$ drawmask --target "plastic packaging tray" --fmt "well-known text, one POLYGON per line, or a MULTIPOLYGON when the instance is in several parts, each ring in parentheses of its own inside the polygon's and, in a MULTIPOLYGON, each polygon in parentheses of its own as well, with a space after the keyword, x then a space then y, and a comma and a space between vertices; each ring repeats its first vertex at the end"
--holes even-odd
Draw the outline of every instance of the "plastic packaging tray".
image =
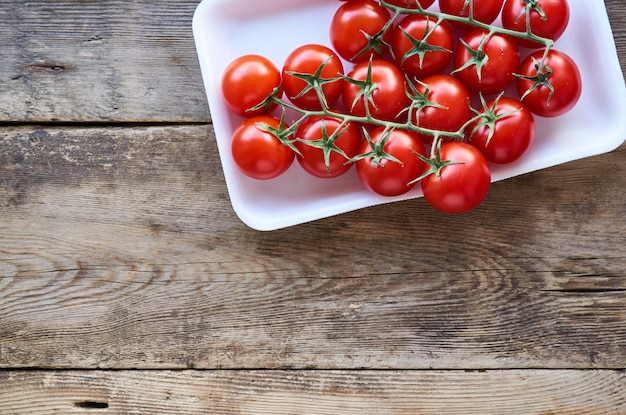
MULTIPOLYGON (((238 171, 230 153, 231 134, 242 120, 228 111, 221 98, 220 82, 224 68, 236 57, 251 53, 261 54, 269 58, 280 68, 288 54, 297 47, 309 43, 329 45, 328 30, 332 16, 341 3, 334 0, 264 0, 260 2, 245 0, 204 0, 198 6, 193 18, 193 32, 224 174, 233 208, 244 223, 257 230, 273 230, 311 221, 374 205, 421 197, 420 185, 401 197, 383 197, 371 193, 359 181, 354 168, 340 178, 322 179, 310 176, 295 162, 289 170, 277 179, 261 181, 248 178, 238 171)), ((578 63, 583 81, 583 93, 577 106, 564 116, 551 119, 536 117, 537 136, 532 148, 522 159, 512 165, 492 167, 493 182, 582 158, 612 151, 626 139, 626 88, 605 6, 603 0, 570 0, 571 15, 569 28, 555 46, 569 55, 578 63)))

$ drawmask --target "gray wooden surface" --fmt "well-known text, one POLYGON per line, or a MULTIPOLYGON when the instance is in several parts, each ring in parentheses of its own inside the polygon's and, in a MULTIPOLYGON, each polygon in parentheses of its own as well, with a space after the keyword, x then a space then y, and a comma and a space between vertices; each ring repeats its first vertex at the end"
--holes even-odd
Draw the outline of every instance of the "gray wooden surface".
MULTIPOLYGON (((452 217, 435 213, 422 199, 371 208, 273 232, 257 232, 246 227, 233 213, 220 166, 191 31, 191 17, 198 2, 182 1, 0 1, 0 275, 0 414, 95 413, 343 414, 350 413, 413 414, 626 414, 626 182, 625 145, 613 152, 496 183, 483 206, 469 214, 452 217)), ((626 4, 617 0, 606 0, 622 66, 626 68, 626 4)))

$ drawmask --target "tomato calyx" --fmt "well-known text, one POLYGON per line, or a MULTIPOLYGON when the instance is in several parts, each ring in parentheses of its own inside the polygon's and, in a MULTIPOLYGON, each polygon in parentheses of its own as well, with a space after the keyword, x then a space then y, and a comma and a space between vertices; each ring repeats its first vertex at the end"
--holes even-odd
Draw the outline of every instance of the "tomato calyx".
POLYGON ((396 16, 392 17, 378 32, 373 35, 369 34, 363 30, 360 31, 362 35, 366 38, 367 42, 366 46, 361 50, 357 54, 351 58, 352 61, 356 61, 362 56, 372 52, 373 51, 379 57, 383 56, 383 48, 386 48, 387 50, 391 50, 391 46, 389 44, 384 38, 390 28, 395 20, 398 13, 396 13, 396 16))
POLYGON ((540 18, 545 21, 547 20, 547 16, 539 4, 539 0, 522 0, 526 3, 524 7, 517 18, 517 22, 518 21, 525 16, 526 22, 527 32, 530 32, 530 17, 532 10, 539 14, 540 18))
POLYGON ((254 112, 260 110, 269 111, 275 103, 281 104, 283 102, 280 98, 282 91, 282 87, 279 85, 278 87, 274 88, 270 94, 262 101, 254 107, 248 109, 247 112, 254 112))
POLYGON ((363 100, 367 119, 371 117, 371 107, 377 108, 373 96, 374 91, 378 88, 376 83, 373 80, 372 58, 370 58, 368 66, 367 74, 364 80, 355 79, 343 74, 342 78, 346 81, 357 86, 359 90, 351 104, 351 110, 355 110, 354 109, 362 97, 363 100))
POLYGON ((530 93, 541 87, 545 87, 548 88, 549 92, 547 99, 548 104, 555 91, 554 87, 549 79, 553 72, 552 68, 544 64, 545 57, 547 54, 548 48, 542 60, 538 60, 533 57, 533 64, 535 68, 536 74, 532 76, 518 74, 514 74, 519 78, 533 82, 533 85, 529 89, 525 91, 521 98, 522 102, 530 93))
POLYGON ((439 177, 443 169, 447 166, 457 164, 464 164, 465 162, 461 160, 443 160, 441 156, 441 140, 437 137, 435 137, 435 142, 433 143, 432 154, 430 158, 428 158, 417 152, 413 152, 417 157, 425 163, 428 167, 423 174, 409 183, 409 185, 418 182, 427 177, 433 175, 439 177))
POLYGON ((473 49, 465 40, 461 39, 460 38, 460 42, 465 49, 468 53, 470 57, 462 66, 451 72, 454 74, 462 71, 473 66, 475 66, 476 73, 479 81, 483 80, 482 79, 482 67, 488 62, 489 58, 488 54, 484 53, 484 48, 491 36, 491 33, 487 34, 481 34, 481 40, 477 48, 473 49))
POLYGON ((348 163, 353 163, 366 158, 372 158, 371 163, 374 166, 382 166, 382 160, 388 160, 403 165, 402 161, 385 151, 384 147, 391 135, 393 128, 386 127, 381 137, 381 139, 374 143, 368 131, 364 128, 363 131, 363 135, 370 146, 371 151, 357 155, 348 161, 348 163))
MULTIPOLYGON (((327 172, 330 174, 330 157, 333 152, 340 154, 343 157, 349 162, 351 158, 335 143, 342 135, 345 131, 348 125, 348 123, 344 121, 340 125, 332 134, 328 134, 328 130, 326 125, 326 121, 323 117, 321 120, 321 128, 322 138, 315 140, 305 140, 296 136, 295 141, 299 142, 308 146, 320 149, 323 153, 324 161, 327 172)), ((292 147, 294 142, 289 142, 292 147)), ((299 150, 297 154, 300 154, 299 150)))
POLYGON ((289 148, 297 154, 300 155, 300 151, 295 147, 294 142, 291 138, 296 130, 296 126, 292 125, 293 126, 288 127, 285 121, 285 117, 284 112, 281 116, 280 121, 278 127, 273 127, 266 123, 261 122, 257 122, 255 125, 261 130, 269 133, 278 139, 281 143, 289 148))
POLYGON ((496 114, 498 104, 504 93, 502 93, 497 97, 495 98, 491 107, 487 103, 483 95, 480 93, 480 97, 482 108, 482 112, 473 108, 472 111, 477 115, 473 120, 479 121, 478 122, 471 132, 470 136, 476 133, 480 128, 485 127, 489 130, 488 136, 486 142, 486 146, 488 146, 495 133, 495 127, 497 122, 511 116, 521 110, 519 109, 496 114))
POLYGON ((416 124, 418 123, 419 112, 425 108, 430 107, 444 109, 446 108, 442 105, 429 99, 429 96, 431 91, 429 85, 415 78, 415 82, 424 88, 424 93, 420 92, 413 82, 407 77, 407 85, 406 96, 411 100, 409 107, 406 108, 402 114, 408 111, 409 116, 415 112, 416 124))
POLYGON ((465 0, 463 6, 461 10, 461 13, 465 13, 465 12, 469 7, 469 18, 472 19, 473 19, 473 1, 471 0, 465 0))
POLYGON ((419 60, 420 68, 423 68, 424 59, 427 53, 432 52, 441 52, 452 53, 452 51, 446 48, 428 43, 428 38, 444 20, 438 20, 432 29, 429 26, 431 21, 427 19, 426 28, 421 39, 417 39, 401 26, 400 29, 407 38, 414 46, 406 52, 400 61, 403 63, 414 56, 418 56, 419 60))
POLYGON ((332 58, 331 56, 323 62, 313 74, 288 71, 286 73, 291 76, 298 78, 306 83, 305 87, 293 99, 297 99, 305 95, 311 91, 315 91, 316 94, 323 108, 328 109, 329 105, 322 88, 326 84, 336 82, 341 80, 341 77, 327 78, 323 78, 322 75, 323 71, 332 58))

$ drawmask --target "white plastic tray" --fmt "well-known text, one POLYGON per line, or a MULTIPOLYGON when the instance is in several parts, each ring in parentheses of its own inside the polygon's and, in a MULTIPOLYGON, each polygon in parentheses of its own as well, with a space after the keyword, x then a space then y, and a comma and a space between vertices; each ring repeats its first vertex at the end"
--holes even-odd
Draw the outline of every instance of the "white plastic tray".
MULTIPOLYGON (((265 0, 257 2, 246 0, 203 0, 197 8, 193 20, 193 32, 225 178, 233 208, 244 223, 257 230, 270 230, 282 228, 374 205, 421 197, 420 185, 400 197, 383 197, 371 193, 359 181, 354 168, 340 178, 321 179, 310 176, 295 162, 289 170, 277 179, 262 181, 247 178, 237 170, 230 153, 230 137, 241 119, 229 113, 221 98, 220 81, 223 70, 232 60, 243 54, 254 53, 266 56, 280 68, 288 54, 298 46, 309 43, 329 45, 328 28, 333 14, 341 3, 336 0, 265 0)), ((626 137, 626 88, 608 18, 603 0, 570 0, 571 14, 570 25, 555 47, 570 55, 578 64, 583 80, 583 94, 577 106, 564 116, 553 119, 537 119, 537 137, 533 146, 523 159, 512 165, 492 168, 493 182, 570 161, 611 151, 619 146, 626 137)))

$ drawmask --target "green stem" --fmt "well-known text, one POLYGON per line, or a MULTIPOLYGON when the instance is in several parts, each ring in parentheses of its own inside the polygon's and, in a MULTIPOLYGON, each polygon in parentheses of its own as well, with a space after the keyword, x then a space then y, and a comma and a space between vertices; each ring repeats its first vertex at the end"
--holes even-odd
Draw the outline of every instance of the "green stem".
MULTIPOLYGON (((530 13, 526 13, 527 23, 527 31, 517 31, 481 22, 473 18, 473 12, 468 17, 457 16, 441 12, 425 9, 418 4, 418 9, 410 9, 390 4, 384 0, 380 0, 380 4, 387 9, 391 10, 395 13, 394 20, 397 15, 416 14, 433 18, 443 20, 461 23, 472 26, 476 28, 483 29, 494 34, 504 34, 509 36, 533 41, 542 44, 547 48, 551 48, 554 42, 550 39, 538 36, 531 31, 528 21, 530 13)), ((470 6, 473 11, 473 2, 472 0, 470 6)))

